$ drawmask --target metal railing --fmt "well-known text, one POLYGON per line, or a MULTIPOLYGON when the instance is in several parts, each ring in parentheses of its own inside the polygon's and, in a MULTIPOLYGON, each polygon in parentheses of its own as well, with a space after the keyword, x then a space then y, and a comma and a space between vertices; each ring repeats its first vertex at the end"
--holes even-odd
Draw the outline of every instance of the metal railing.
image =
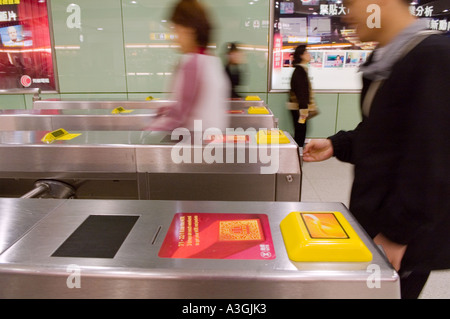
POLYGON ((36 101, 41 99, 40 95, 41 91, 40 88, 25 88, 21 89, 0 89, 0 95, 9 95, 28 94, 33 94, 33 101, 36 101))

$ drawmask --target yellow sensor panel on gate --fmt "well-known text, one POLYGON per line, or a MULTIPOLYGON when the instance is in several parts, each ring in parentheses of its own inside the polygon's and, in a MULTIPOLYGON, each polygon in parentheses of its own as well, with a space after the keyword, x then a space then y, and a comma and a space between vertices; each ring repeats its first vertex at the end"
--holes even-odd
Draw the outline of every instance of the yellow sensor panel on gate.
POLYGON ((262 130, 258 131, 256 136, 257 142, 257 144, 285 144, 290 143, 289 138, 285 135, 283 131, 277 129, 274 129, 270 130, 262 130))
POLYGON ((280 224, 282 234, 289 258, 295 262, 370 262, 372 259, 372 254, 342 214, 338 212, 291 212, 280 224))
POLYGON ((248 114, 270 114, 269 110, 265 107, 263 106, 253 106, 248 108, 248 114))
POLYGON ((70 140, 80 135, 81 135, 81 133, 71 134, 69 133, 65 130, 61 128, 54 131, 48 133, 40 140, 43 142, 49 144, 57 140, 70 140))
POLYGON ((259 101, 261 100, 259 96, 246 96, 245 100, 248 101, 259 101))
POLYGON ((127 110, 121 106, 118 107, 114 109, 113 109, 111 113, 114 114, 129 113, 133 112, 133 110, 127 110))

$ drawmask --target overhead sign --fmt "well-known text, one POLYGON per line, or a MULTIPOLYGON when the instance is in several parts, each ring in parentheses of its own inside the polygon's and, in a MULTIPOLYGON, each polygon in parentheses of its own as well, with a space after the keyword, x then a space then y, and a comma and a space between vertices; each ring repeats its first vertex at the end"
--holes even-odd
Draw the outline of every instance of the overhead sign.
POLYGON ((271 61, 270 76, 270 91, 286 91, 290 89, 290 81, 294 70, 293 55, 296 47, 301 44, 306 44, 312 57, 308 73, 314 90, 360 90, 362 85, 361 75, 358 71, 359 65, 365 61, 377 43, 361 43, 355 34, 355 30, 347 28, 340 19, 348 13, 348 9, 344 4, 334 1, 310 1, 290 2, 284 1, 273 1, 272 14, 273 28, 271 38, 271 49, 272 53, 269 57, 271 61))

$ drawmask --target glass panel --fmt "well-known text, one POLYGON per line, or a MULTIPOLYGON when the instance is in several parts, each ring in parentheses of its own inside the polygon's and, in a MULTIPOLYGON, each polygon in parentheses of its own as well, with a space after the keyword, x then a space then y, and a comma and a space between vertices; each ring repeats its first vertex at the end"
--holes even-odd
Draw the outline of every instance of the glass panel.
POLYGON ((249 1, 236 0, 218 1, 211 0, 207 2, 212 6, 217 29, 217 54, 223 55, 225 46, 227 42, 237 42, 240 49, 244 51, 245 55, 244 84, 240 89, 241 92, 267 92, 267 71, 268 49, 269 17, 269 0, 249 1))
POLYGON ((123 8, 124 39, 126 63, 126 75, 128 83, 129 92, 165 92, 176 64, 179 57, 171 39, 173 33, 169 26, 167 19, 168 11, 176 1, 138 0, 134 1, 130 0, 124 0, 122 4, 123 8))
POLYGON ((60 89, 60 93, 91 92, 126 92, 126 83, 123 44, 121 0, 58 0, 51 3, 56 55, 57 59, 60 89))
MULTIPOLYGON (((139 0, 123 0, 123 9, 124 33, 127 81, 130 93, 147 92, 168 92, 173 71, 180 57, 179 53, 173 42, 173 32, 167 20, 171 9, 177 1, 139 0)), ((267 56, 268 44, 267 40, 268 28, 268 8, 269 0, 249 1, 231 0, 218 2, 210 0, 202 2, 208 7, 215 27, 210 48, 211 53, 223 57, 226 42, 237 42, 246 54, 245 85, 239 89, 243 92, 267 92, 267 56)))

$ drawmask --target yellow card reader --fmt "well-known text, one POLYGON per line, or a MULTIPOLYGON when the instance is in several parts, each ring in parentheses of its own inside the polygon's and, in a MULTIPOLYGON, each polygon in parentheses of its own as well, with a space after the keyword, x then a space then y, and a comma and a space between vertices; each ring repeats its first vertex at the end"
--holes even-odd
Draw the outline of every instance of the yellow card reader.
POLYGON ((280 227, 289 258, 294 262, 313 262, 317 263, 340 262, 347 262, 366 263, 372 261, 372 254, 345 218, 340 212, 292 212, 282 220, 280 227))
POLYGON ((248 108, 248 114, 270 114, 269 110, 264 106, 252 106, 248 108))
POLYGON ((111 113, 114 114, 130 113, 134 111, 135 110, 127 110, 121 106, 118 107, 114 109, 113 109, 111 113))
POLYGON ((43 142, 48 144, 52 143, 57 140, 70 140, 82 134, 80 133, 70 134, 64 129, 61 128, 54 131, 48 133, 40 140, 43 142))
POLYGON ((246 96, 245 100, 248 101, 259 101, 261 100, 259 96, 246 96))
POLYGON ((257 140, 257 144, 285 144, 290 143, 289 138, 285 135, 283 131, 278 129, 272 129, 268 130, 266 129, 262 129, 257 132, 256 138, 257 140))

